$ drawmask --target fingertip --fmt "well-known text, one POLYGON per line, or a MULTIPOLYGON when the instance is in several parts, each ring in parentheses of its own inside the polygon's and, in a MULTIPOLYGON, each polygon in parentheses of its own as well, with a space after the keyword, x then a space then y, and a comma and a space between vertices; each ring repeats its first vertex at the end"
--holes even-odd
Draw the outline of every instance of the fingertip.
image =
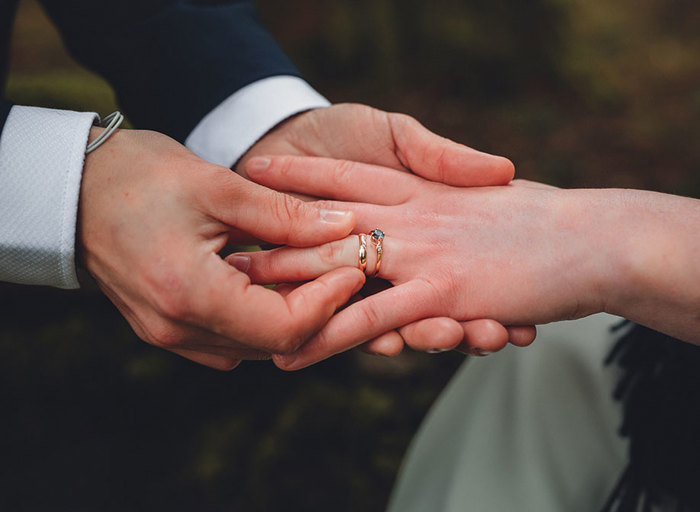
POLYGON ((292 226, 288 236, 287 245, 301 247, 308 247, 341 240, 349 235, 353 230, 357 222, 357 218, 354 212, 350 211, 332 210, 317 207, 316 205, 295 199, 300 202, 299 207, 304 212, 292 226))
POLYGON ((394 357, 400 354, 404 347, 404 340, 398 332, 394 331, 390 331, 371 340, 358 347, 367 354, 389 357, 394 357))
POLYGON ((507 329, 510 343, 520 347, 525 347, 533 343, 536 338, 537 331, 535 326, 510 326, 505 329, 507 329))
POLYGON ((351 231, 356 222, 356 217, 353 211, 344 211, 323 209, 319 209, 319 215, 322 222, 334 225, 348 225, 351 231))
POLYGON ((299 370, 305 367, 303 365, 298 365, 298 358, 296 354, 280 355, 272 354, 272 360, 276 367, 284 371, 290 372, 299 370))
POLYGON ((476 186, 494 186, 507 185, 513 179, 515 172, 514 164, 507 158, 480 151, 458 143, 450 141, 450 151, 443 151, 438 166, 440 170, 441 181, 451 185, 471 187, 476 186))
POLYGON ((459 322, 447 317, 424 319, 408 325, 399 330, 407 345, 414 350, 435 353, 451 350, 458 346, 463 341, 464 333, 462 327, 459 322))
POLYGON ((268 157, 262 157, 258 156, 252 158, 247 161, 244 168, 247 175, 252 179, 259 176, 269 169, 272 163, 272 159, 268 157))
POLYGON ((453 319, 444 317, 446 318, 439 318, 431 319, 431 327, 432 335, 429 343, 431 346, 426 350, 441 351, 451 350, 458 346, 463 340, 464 336, 464 332, 459 323, 453 319))
MULTIPOLYGON (((366 281, 366 274, 357 268, 351 267, 341 267, 330 272, 325 276, 331 275, 331 279, 346 283, 353 283, 352 287, 351 296, 356 295, 363 287, 366 281)), ((350 284, 347 285, 349 288, 350 284)))
POLYGON ((250 256, 243 253, 236 253, 228 256, 224 259, 227 263, 241 272, 246 273, 248 272, 250 266, 251 260, 250 256))
POLYGON ((474 161, 473 168, 477 170, 482 181, 481 186, 496 186, 507 185, 514 179, 515 173, 515 167, 512 161, 505 157, 482 152, 482 158, 478 160, 474 161))
POLYGON ((333 238, 325 241, 332 241, 339 240, 351 234, 357 223, 357 215, 352 211, 347 211, 319 209, 318 212, 321 223, 327 225, 333 234, 333 238))
POLYGON ((495 156, 498 160, 498 166, 502 175, 501 180, 501 184, 507 184, 511 182, 514 178, 516 169, 514 163, 508 158, 501 156, 495 156))
POLYGON ((463 322, 462 325, 464 332, 464 345, 472 349, 478 349, 489 353, 496 352, 505 347, 509 339, 508 330, 495 320, 487 319, 480 319, 467 322, 463 322))

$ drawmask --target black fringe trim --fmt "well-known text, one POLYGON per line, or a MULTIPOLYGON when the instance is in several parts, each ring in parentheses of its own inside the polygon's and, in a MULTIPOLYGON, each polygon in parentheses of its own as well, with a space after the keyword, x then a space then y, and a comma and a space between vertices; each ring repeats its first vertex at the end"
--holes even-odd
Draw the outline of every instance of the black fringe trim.
POLYGON ((625 321, 612 329, 617 332, 626 328, 606 359, 605 365, 616 363, 623 370, 612 396, 623 404, 623 419, 619 435, 629 438, 629 463, 601 512, 648 512, 654 507, 681 512, 700 512, 700 347, 676 339, 648 328, 625 321))

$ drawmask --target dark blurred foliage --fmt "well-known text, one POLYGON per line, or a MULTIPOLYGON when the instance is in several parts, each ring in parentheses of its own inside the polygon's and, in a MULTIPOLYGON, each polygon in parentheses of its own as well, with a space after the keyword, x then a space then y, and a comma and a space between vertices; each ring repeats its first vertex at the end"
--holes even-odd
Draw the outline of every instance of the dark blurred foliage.
POLYGON ((89 288, 80 293, 2 285, 0 291, 3 307, 0 335, 0 454, 0 510, 122 511, 127 510, 336 510, 341 511, 382 510, 402 453, 428 405, 462 358, 455 355, 437 358, 423 356, 390 361, 352 353, 336 358, 301 373, 283 373, 268 363, 245 364, 230 373, 216 372, 140 342, 106 298, 89 288))
POLYGON ((414 0, 297 1, 267 0, 260 3, 264 19, 312 81, 334 101, 359 101, 414 115, 433 130, 459 141, 513 158, 519 176, 568 187, 593 186, 639 187, 696 196, 700 193, 700 54, 700 6, 688 0, 531 0, 439 0, 431 3, 414 0))
MULTIPOLYGON (((0 287, 0 399, 1 509, 6 510, 225 510, 382 511, 402 455, 424 412, 462 359, 455 355, 407 354, 392 360, 349 353, 298 373, 282 373, 268 363, 245 364, 229 374, 202 368, 139 341, 109 302, 89 285, 79 293, 4 285, 0 287)), ((416 0, 260 0, 261 17, 313 84, 333 101, 357 101, 414 115, 430 128, 455 140, 514 159, 520 176, 564 186, 617 186, 647 188, 699 197, 700 182, 700 5, 689 0, 531 0, 485 0, 420 2, 416 0)), ((70 60, 35 2, 26 0, 21 5, 14 41, 7 96, 21 103, 109 112, 116 108, 108 85, 70 60)))

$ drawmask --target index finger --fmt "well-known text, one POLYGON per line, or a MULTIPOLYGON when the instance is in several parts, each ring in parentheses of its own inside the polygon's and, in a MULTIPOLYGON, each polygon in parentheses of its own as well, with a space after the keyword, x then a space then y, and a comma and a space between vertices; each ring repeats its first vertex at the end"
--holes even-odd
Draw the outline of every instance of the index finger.
POLYGON ((216 256, 219 262, 213 262, 215 272, 208 273, 214 279, 203 279, 196 297, 196 323, 220 335, 236 340, 248 347, 276 354, 293 352, 323 327, 339 307, 346 303, 364 284, 364 274, 357 269, 346 267, 336 269, 302 285, 285 295, 258 285, 252 285, 247 275, 238 271, 216 256))
POLYGON ((439 315, 434 307, 438 302, 428 284, 418 280, 391 288, 350 305, 332 317, 323 329, 296 352, 289 355, 273 356, 276 365, 285 370, 297 370, 323 360, 338 353, 346 351, 382 334, 420 319, 439 315))
POLYGON ((259 184, 281 191, 309 194, 313 196, 346 201, 388 205, 400 204, 410 198, 421 178, 407 173, 384 167, 345 160, 317 157, 284 156, 265 158, 254 158, 249 161, 247 171, 250 179, 259 184))

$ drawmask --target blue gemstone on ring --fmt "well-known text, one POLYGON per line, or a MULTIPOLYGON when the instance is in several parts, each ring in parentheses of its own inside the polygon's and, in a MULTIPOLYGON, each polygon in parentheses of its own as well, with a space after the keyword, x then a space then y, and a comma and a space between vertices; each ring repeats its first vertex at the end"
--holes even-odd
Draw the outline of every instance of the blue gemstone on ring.
POLYGON ((374 239, 378 241, 380 241, 384 239, 385 235, 380 229, 374 229, 370 234, 370 236, 374 239))

